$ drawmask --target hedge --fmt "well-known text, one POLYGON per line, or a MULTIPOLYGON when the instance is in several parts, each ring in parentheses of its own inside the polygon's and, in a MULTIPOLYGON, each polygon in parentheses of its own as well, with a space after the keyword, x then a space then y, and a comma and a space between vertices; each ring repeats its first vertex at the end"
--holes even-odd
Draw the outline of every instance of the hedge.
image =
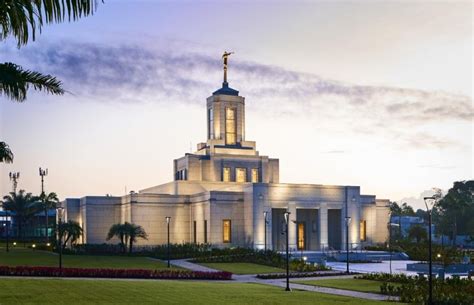
POLYGON ((217 272, 205 272, 182 270, 159 270, 137 269, 116 269, 94 268, 62 268, 62 269, 55 267, 41 267, 19 266, 14 267, 6 266, 0 266, 0 276, 7 276, 54 277, 70 277, 113 278, 157 279, 180 279, 203 280, 231 280, 232 276, 232 273, 223 271, 217 272))

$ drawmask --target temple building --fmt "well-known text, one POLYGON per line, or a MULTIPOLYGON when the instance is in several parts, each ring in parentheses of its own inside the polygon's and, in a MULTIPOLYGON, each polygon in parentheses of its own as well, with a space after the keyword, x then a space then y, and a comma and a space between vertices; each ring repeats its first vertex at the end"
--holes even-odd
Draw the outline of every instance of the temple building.
POLYGON ((206 102, 207 130, 207 141, 197 145, 197 150, 174 160, 173 173, 174 180, 168 183, 151 187, 119 197, 111 196, 87 196, 75 199, 65 199, 65 220, 75 220, 83 227, 84 233, 81 242, 94 244, 101 243, 117 243, 117 240, 106 241, 107 234, 112 224, 129 222, 141 225, 148 234, 148 240, 138 240, 138 245, 154 245, 167 243, 167 228, 166 217, 170 217, 170 238, 172 243, 208 243, 220 247, 236 246, 284 250, 286 239, 284 234, 286 226, 285 212, 289 212, 289 242, 291 250, 308 250, 345 249, 348 235, 349 248, 359 248, 364 245, 387 241, 389 215, 388 200, 361 194, 359 186, 339 186, 333 185, 280 183, 278 159, 262 155, 257 151, 256 142, 245 139, 245 98, 227 82, 227 59, 230 53, 224 53, 224 81, 221 88, 212 93, 206 102))

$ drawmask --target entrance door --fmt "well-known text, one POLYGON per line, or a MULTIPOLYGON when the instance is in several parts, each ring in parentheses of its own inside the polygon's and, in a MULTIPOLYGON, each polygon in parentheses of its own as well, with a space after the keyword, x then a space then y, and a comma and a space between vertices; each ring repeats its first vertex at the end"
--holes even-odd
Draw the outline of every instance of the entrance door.
POLYGON ((306 249, 305 244, 306 246, 305 239, 305 222, 298 222, 297 225, 297 246, 298 250, 304 250, 306 249))

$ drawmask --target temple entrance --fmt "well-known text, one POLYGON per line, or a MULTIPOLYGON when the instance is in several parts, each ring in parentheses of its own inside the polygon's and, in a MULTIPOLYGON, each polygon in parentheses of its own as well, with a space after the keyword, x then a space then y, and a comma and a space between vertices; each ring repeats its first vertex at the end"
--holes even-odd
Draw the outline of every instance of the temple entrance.
POLYGON ((314 251, 320 249, 319 245, 318 218, 318 209, 296 209, 297 229, 297 250, 310 250, 314 251))
POLYGON ((342 226, 341 209, 328 209, 328 243, 330 248, 333 249, 337 250, 341 250, 342 240, 342 229, 341 231, 342 226))
POLYGON ((286 223, 284 217, 284 213, 288 210, 284 209, 272 209, 272 221, 271 225, 272 229, 272 246, 273 250, 278 251, 285 251, 286 247, 286 223))

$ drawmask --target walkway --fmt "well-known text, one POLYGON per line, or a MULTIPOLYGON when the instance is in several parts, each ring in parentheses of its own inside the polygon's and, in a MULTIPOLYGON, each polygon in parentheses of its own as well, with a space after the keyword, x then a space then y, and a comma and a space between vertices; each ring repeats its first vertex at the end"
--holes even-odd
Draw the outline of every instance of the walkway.
MULTIPOLYGON (((300 284, 290 282, 290 288, 296 290, 310 291, 329 294, 345 296, 371 300, 383 301, 388 300, 397 300, 398 298, 380 294, 360 292, 348 290, 339 289, 300 284)), ((251 275, 233 275, 233 279, 238 282, 245 283, 255 283, 280 287, 286 287, 286 279, 277 279, 265 280, 256 278, 255 274, 251 275)), ((203 266, 184 260, 172 260, 170 264, 195 271, 206 271, 210 272, 215 271, 220 271, 203 266)), ((303 278, 296 278, 290 279, 291 281, 304 280, 320 280, 329 279, 350 278, 354 277, 350 275, 336 276, 313 277, 303 278)))

